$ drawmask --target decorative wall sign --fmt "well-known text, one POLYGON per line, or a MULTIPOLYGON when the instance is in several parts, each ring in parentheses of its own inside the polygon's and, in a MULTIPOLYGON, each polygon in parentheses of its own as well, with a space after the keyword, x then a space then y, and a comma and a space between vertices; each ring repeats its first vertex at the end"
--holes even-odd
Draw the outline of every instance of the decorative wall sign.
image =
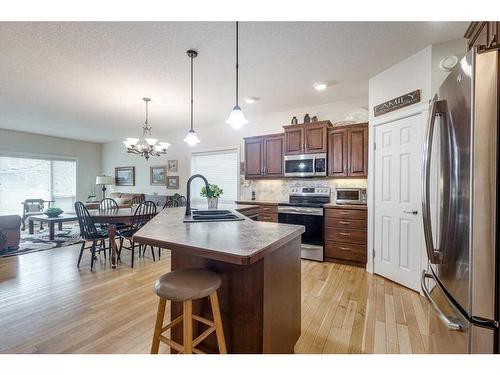
POLYGON ((131 166, 127 167, 116 167, 115 170, 115 182, 116 186, 135 186, 135 167, 131 166))
POLYGON ((381 104, 374 106, 374 116, 376 117, 405 107, 416 103, 420 102, 420 90, 415 90, 415 91, 405 94, 391 100, 385 102, 381 104))

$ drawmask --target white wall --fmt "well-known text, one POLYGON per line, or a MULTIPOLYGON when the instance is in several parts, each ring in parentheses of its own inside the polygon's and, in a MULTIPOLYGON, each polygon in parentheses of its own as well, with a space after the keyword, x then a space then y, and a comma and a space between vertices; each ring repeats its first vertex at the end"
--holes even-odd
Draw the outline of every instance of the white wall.
MULTIPOLYGON (((205 151, 237 147, 241 152, 243 137, 283 132, 282 126, 289 124, 292 117, 296 115, 300 122, 305 113, 318 116, 319 120, 327 119, 333 122, 342 120, 349 111, 361 107, 367 108, 367 98, 358 98, 350 100, 335 102, 317 106, 300 108, 293 110, 262 115, 248 118, 250 123, 240 130, 234 130, 224 123, 216 124, 197 128, 195 123, 195 128, 201 141, 196 147, 190 148, 183 140, 188 129, 187 123, 185 129, 179 129, 166 134, 165 136, 155 133, 154 137, 171 143, 168 155, 152 159, 148 162, 138 156, 127 154, 124 149, 124 145, 120 142, 116 142, 104 144, 103 151, 103 169, 106 174, 114 175, 114 168, 118 166, 136 166, 136 187, 113 187, 114 191, 129 192, 142 192, 150 194, 154 192, 171 195, 176 192, 185 195, 186 187, 186 182, 190 175, 190 157, 192 152, 205 151), (179 190, 168 190, 164 187, 151 186, 149 178, 149 167, 166 164, 168 159, 178 159, 179 166, 180 186, 179 190)), ((242 162, 244 155, 240 155, 242 162)))
POLYGON ((439 62, 445 57, 451 55, 456 55, 460 60, 466 52, 466 41, 463 37, 453 40, 429 46, 423 49, 415 54, 383 71, 369 80, 369 108, 370 118, 373 118, 373 107, 386 101, 415 90, 421 89, 421 102, 429 101, 449 73, 439 68, 439 62))
POLYGON ((0 153, 13 155, 26 156, 30 155, 40 156, 73 158, 77 159, 77 200, 86 200, 90 192, 90 186, 95 184, 95 179, 96 175, 101 174, 102 162, 102 144, 41 135, 2 129, 0 129, 0 153))

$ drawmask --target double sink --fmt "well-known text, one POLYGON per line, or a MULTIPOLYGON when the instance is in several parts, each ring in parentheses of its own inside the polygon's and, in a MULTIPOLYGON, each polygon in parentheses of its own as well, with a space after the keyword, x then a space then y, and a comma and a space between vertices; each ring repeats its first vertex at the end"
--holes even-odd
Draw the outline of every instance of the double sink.
POLYGON ((197 210, 193 209, 190 216, 185 216, 184 222, 212 222, 235 221, 239 221, 246 220, 244 216, 238 213, 231 210, 197 210))

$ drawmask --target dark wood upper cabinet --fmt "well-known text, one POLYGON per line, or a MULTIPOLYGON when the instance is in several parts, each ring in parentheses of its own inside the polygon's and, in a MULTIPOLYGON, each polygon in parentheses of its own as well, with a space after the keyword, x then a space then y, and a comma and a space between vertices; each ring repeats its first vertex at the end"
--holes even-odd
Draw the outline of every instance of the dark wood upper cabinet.
POLYGON ((328 129, 333 125, 328 121, 321 121, 295 125, 284 126, 285 134, 285 147, 284 151, 285 155, 303 154, 312 153, 326 153, 328 149, 328 129))
POLYGON ((469 50, 476 46, 489 47, 494 46, 499 44, 500 22, 498 21, 481 21, 477 22, 471 22, 471 23, 466 31, 464 37, 469 40, 467 45, 469 50))
POLYGON ((263 173, 263 139, 260 137, 254 137, 250 138, 245 138, 245 177, 250 178, 261 177, 263 173))
POLYGON ((329 176, 336 177, 347 177, 347 171, 347 130, 335 130, 330 133, 329 138, 329 176))
POLYGON ((349 129, 347 132, 348 136, 348 175, 351 177, 366 177, 368 172, 368 125, 353 129, 349 129))
POLYGON ((244 139, 245 143, 245 179, 265 178, 274 177, 274 178, 283 176, 283 162, 284 140, 284 134, 274 134, 265 136, 249 137, 244 139))
POLYGON ((328 175, 332 177, 367 177, 368 171, 368 124, 365 123, 336 128, 330 131, 328 136, 329 144, 329 155, 328 159, 329 164, 328 175))
POLYGON ((264 138, 264 174, 267 176, 271 176, 275 177, 283 175, 283 159, 284 143, 284 139, 283 134, 279 136, 270 136, 264 138))
POLYGON ((304 127, 301 125, 293 125, 291 126, 285 127, 285 154, 300 154, 304 153, 304 127))

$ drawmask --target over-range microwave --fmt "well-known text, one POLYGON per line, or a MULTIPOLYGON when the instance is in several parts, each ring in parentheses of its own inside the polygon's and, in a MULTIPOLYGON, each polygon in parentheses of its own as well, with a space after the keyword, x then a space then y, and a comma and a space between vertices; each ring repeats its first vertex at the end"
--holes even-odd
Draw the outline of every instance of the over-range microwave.
POLYGON ((367 205, 367 190, 363 188, 335 188, 335 204, 346 204, 367 205))
POLYGON ((284 172, 285 177, 315 177, 326 176, 327 172, 326 153, 319 153, 317 154, 287 155, 284 158, 284 172))

